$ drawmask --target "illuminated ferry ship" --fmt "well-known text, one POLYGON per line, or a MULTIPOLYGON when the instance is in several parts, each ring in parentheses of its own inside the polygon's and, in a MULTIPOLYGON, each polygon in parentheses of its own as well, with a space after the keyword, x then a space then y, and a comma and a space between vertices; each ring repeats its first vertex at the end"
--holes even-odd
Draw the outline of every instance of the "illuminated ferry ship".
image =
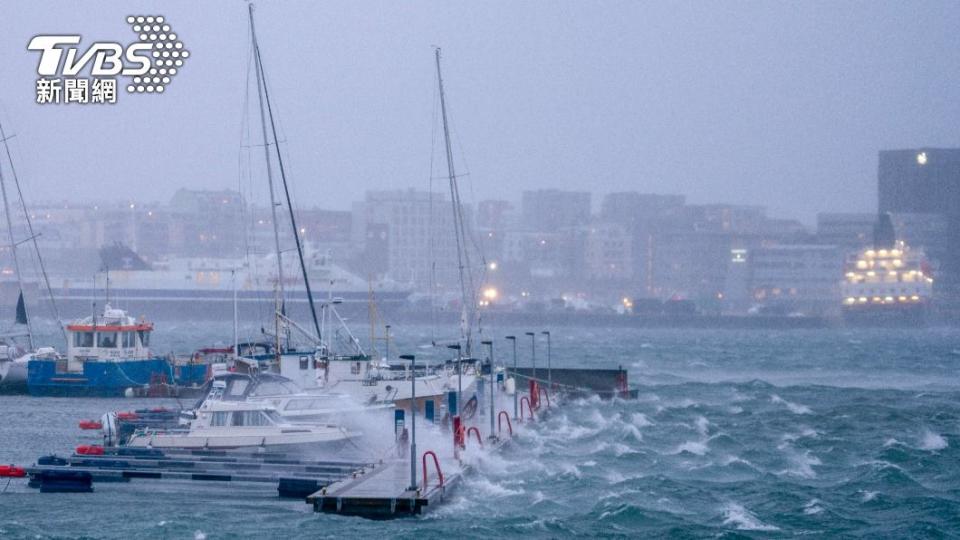
POLYGON ((845 278, 841 285, 844 320, 851 323, 882 324, 915 324, 924 322, 929 311, 933 292, 933 279, 922 250, 912 249, 902 241, 895 240, 892 223, 889 216, 884 214, 880 218, 874 232, 874 246, 863 250, 849 257, 845 266, 845 278))

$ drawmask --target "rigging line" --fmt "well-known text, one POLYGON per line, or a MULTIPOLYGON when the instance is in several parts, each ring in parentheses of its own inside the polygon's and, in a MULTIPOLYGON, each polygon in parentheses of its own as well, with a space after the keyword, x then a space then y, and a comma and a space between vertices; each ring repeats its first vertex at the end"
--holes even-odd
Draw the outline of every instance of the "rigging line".
MULTIPOLYGON (((277 159, 293 232, 294 240, 296 246, 311 314, 317 334, 318 341, 322 341, 322 337, 306 266, 304 260, 303 251, 299 237, 294 212, 291 201, 290 193, 285 173, 281 152, 277 149, 277 159)), ((253 36, 255 58, 263 88, 267 108, 270 118, 271 127, 274 139, 277 139, 276 125, 270 100, 266 77, 263 69, 261 56, 254 29, 253 14, 253 8, 251 3, 250 10, 251 29, 253 36)))
POLYGON ((436 145, 437 119, 437 90, 434 86, 431 104, 431 112, 432 116, 431 129, 430 162, 428 190, 428 229, 429 233, 428 244, 430 263, 430 271, 429 275, 430 283, 431 337, 432 342, 436 342, 437 310, 437 292, 436 257, 435 251, 436 233, 434 226, 433 192, 435 149, 436 145))
MULTIPOLYGON (((269 100, 265 98, 266 86, 262 71, 262 65, 259 59, 259 49, 255 32, 255 27, 253 15, 253 4, 248 5, 253 56, 253 60, 257 81, 257 89, 260 113, 262 135, 264 143, 264 155, 270 198, 270 207, 274 232, 275 253, 277 260, 277 286, 273 288, 279 297, 281 306, 285 295, 284 287, 282 255, 278 229, 278 223, 276 210, 277 204, 274 189, 273 171, 271 164, 268 134, 266 124, 266 113, 264 109, 264 102, 269 100)), ((274 304, 278 303, 275 298, 274 304)))
POLYGON ((463 322, 461 326, 461 336, 465 339, 467 357, 471 355, 472 326, 474 307, 473 303, 475 294, 473 290, 472 273, 468 271, 465 275, 465 267, 470 268, 469 254, 464 248, 463 243, 465 242, 462 206, 457 183, 450 136, 440 62, 441 51, 438 47, 435 52, 441 112, 443 123, 445 146, 450 189, 457 249, 462 301, 461 315, 463 322), (468 286, 470 291, 469 297, 467 292, 468 286))
MULTIPOLYGON (((18 287, 21 297, 23 293, 22 276, 19 261, 17 255, 17 250, 15 241, 11 214, 4 180, 2 172, 2 167, 0 167, 0 193, 2 196, 9 237, 11 255, 14 265, 18 287)), ((34 350, 34 339, 29 316, 26 319, 26 325, 30 350, 34 350)), ((26 305, 24 301, 24 313, 26 313, 26 305)))
POLYGON ((66 345, 68 341, 68 337, 61 318, 60 312, 54 297, 48 273, 42 257, 32 223, 23 194, 21 186, 14 164, 11 154, 10 148, 6 141, 13 138, 15 136, 6 137, 1 123, 0 125, 0 138, 3 138, 5 150, 7 156, 12 178, 14 182, 24 215, 31 241, 33 245, 37 260, 49 297, 54 316, 60 329, 60 331, 66 345))

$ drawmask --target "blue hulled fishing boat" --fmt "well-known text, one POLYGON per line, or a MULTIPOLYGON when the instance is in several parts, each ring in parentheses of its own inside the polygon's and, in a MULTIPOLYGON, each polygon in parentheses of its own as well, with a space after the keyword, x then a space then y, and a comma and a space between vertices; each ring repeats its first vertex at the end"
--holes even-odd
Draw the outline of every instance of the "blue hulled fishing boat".
POLYGON ((38 396, 81 396, 108 397, 142 395, 164 396, 177 394, 180 388, 195 388, 201 386, 207 378, 207 367, 204 363, 182 362, 154 355, 150 352, 149 345, 153 324, 143 319, 137 320, 122 310, 113 308, 108 303, 101 316, 91 316, 73 322, 66 327, 68 336, 67 353, 64 357, 30 359, 27 368, 27 386, 30 394, 38 396))

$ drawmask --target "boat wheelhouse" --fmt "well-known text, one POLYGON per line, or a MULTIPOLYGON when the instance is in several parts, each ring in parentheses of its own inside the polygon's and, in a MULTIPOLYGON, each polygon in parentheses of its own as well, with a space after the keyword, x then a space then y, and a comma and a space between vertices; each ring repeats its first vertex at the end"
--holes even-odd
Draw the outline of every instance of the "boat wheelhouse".
POLYGON ((79 319, 66 327, 68 339, 67 355, 55 358, 34 358, 28 363, 27 386, 31 395, 92 396, 107 397, 146 393, 157 395, 171 395, 178 386, 199 386, 205 381, 207 373, 206 364, 180 363, 153 355, 149 348, 153 324, 143 319, 137 320, 126 313, 107 304, 102 315, 79 319))

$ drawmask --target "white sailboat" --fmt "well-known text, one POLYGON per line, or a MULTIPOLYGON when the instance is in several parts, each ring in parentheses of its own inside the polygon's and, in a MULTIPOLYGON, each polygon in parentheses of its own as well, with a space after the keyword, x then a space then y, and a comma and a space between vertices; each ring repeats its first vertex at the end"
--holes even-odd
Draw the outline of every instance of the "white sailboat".
POLYGON ((273 219, 278 281, 275 318, 276 324, 276 364, 274 368, 309 392, 320 391, 346 394, 363 404, 395 404, 411 398, 411 377, 416 385, 417 399, 434 399, 442 409, 445 394, 452 390, 471 387, 475 379, 475 370, 471 362, 458 362, 424 372, 413 373, 407 368, 373 360, 363 349, 336 312, 336 301, 332 298, 321 306, 325 318, 328 313, 336 319, 347 338, 348 351, 339 354, 330 335, 323 331, 317 311, 303 254, 278 137, 274 115, 256 33, 252 5, 249 12, 253 57, 259 103, 260 123, 272 211, 276 209, 272 161, 275 159, 281 187, 285 200, 313 323, 311 330, 304 329, 288 318, 283 311, 282 253, 277 219, 273 219), (314 348, 296 350, 289 346, 289 335, 294 330, 308 341, 314 348), (281 343, 282 335, 287 337, 287 347, 281 343))
MULTIPOLYGON (((33 359, 54 359, 58 357, 57 351, 51 347, 36 347, 34 336, 24 297, 23 276, 18 255, 18 246, 13 227, 13 220, 2 163, 0 163, 0 194, 2 198, 8 236, 8 244, 19 294, 16 309, 14 329, 1 336, 0 347, 0 390, 9 391, 26 391, 29 361, 33 359), (15 343, 18 338, 27 338, 27 349, 22 348, 15 343)), ((37 242, 33 227, 13 161, 5 131, 0 122, 0 138, 3 142, 8 168, 15 187, 29 237, 26 241, 32 243, 54 314, 66 344, 66 336, 55 301, 52 296, 50 283, 37 242)))

